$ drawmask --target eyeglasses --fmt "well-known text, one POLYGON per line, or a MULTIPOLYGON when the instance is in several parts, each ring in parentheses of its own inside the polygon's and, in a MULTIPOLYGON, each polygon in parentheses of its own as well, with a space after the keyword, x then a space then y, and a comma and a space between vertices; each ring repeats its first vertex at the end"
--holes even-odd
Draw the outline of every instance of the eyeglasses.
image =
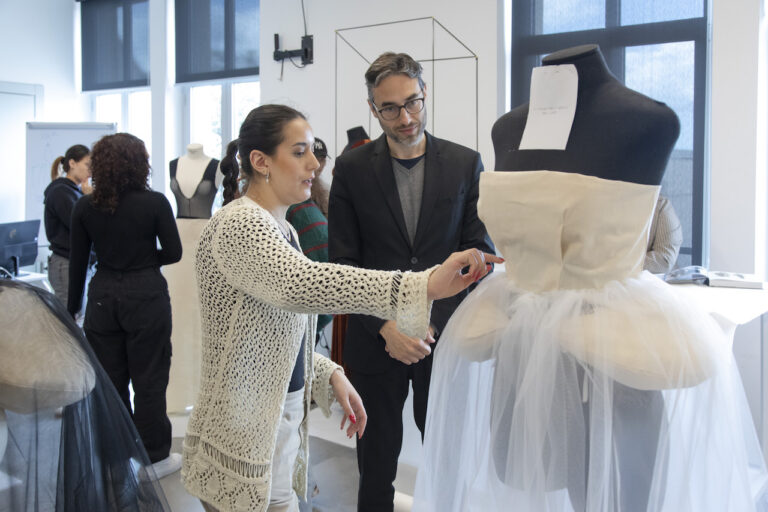
POLYGON ((400 116, 400 110, 405 109, 410 114, 416 114, 422 111, 424 107, 424 103, 425 97, 411 99, 410 100, 401 105, 391 105, 379 109, 372 101, 372 103, 383 120, 392 121, 396 119, 400 116))

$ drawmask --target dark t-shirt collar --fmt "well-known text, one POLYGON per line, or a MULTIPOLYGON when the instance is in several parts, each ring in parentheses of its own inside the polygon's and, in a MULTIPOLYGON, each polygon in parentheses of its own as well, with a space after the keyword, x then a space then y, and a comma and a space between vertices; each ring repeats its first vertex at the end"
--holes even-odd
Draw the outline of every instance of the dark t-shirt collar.
POLYGON ((409 159, 402 159, 393 157, 398 163, 407 169, 412 169, 419 161, 426 156, 423 154, 417 157, 409 159))

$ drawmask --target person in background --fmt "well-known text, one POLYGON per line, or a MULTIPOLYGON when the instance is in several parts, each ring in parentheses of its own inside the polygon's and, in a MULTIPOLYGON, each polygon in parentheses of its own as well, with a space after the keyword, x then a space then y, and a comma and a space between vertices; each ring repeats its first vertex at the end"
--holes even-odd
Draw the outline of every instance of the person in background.
POLYGON ((78 199, 91 190, 88 180, 91 176, 90 165, 90 148, 79 144, 68 148, 64 155, 56 158, 51 167, 51 182, 44 191, 44 225, 51 252, 48 261, 48 279, 57 298, 66 306, 67 301, 69 277, 70 239, 70 223, 73 207, 78 199), (60 167, 64 172, 63 177, 60 173, 60 167))
MULTIPOLYGON (((350 316, 349 315, 336 315, 333 317, 332 334, 332 339, 330 351, 330 355, 332 360, 344 368, 346 373, 347 367, 343 360, 344 348, 349 317, 350 316)), ((371 141, 365 129, 361 126, 356 126, 347 130, 348 141, 342 151, 342 155, 350 150, 368 143, 371 141)), ((335 175, 335 169, 332 169, 332 176, 335 175)))
MULTIPOLYGON (((370 113, 377 118, 383 134, 374 141, 342 154, 336 160, 329 204, 329 257, 332 262, 370 269, 420 271, 440 262, 453 252, 471 248, 493 254, 494 247, 477 212, 478 184, 483 167, 479 153, 455 143, 435 137, 426 131, 428 89, 423 80, 421 65, 408 55, 388 52, 378 57, 365 73, 370 113)), ((427 337, 414 337, 403 334, 394 320, 376 316, 350 315, 344 345, 344 361, 351 381, 362 397, 371 419, 366 438, 356 440, 359 473, 358 512, 389 512, 393 511, 394 485, 403 434, 403 408, 411 386, 413 390, 413 416, 419 431, 424 432, 432 366, 432 347, 466 292, 434 303, 427 337)))
MULTIPOLYGON (((312 151, 319 164, 312 182, 310 198, 303 202, 291 206, 287 211, 286 218, 296 231, 302 251, 310 260, 320 262, 328 262, 328 223, 327 218, 329 189, 320 177, 329 158, 326 145, 321 139, 315 138, 312 151)), ((334 316, 322 314, 317 319, 317 332, 318 336, 331 321, 334 316)))
POLYGON ((347 436, 362 436, 368 420, 363 403, 339 366, 312 350, 317 314, 354 312, 398 319, 398 326, 412 336, 427 337, 431 301, 458 293, 487 273, 486 263, 502 260, 474 249, 452 254, 446 261, 423 272, 376 271, 313 261, 302 254, 295 231, 285 219, 288 206, 308 200, 318 162, 312 151, 314 136, 304 116, 294 109, 283 105, 262 105, 251 111, 241 125, 238 138, 230 143, 220 166, 225 175, 225 206, 215 213, 202 232, 195 258, 203 334, 203 357, 200 393, 191 414, 184 442, 182 481, 187 491, 201 500, 205 511, 298 512, 298 496, 306 497, 308 454, 308 414, 311 399, 328 415, 334 398, 345 410, 340 429, 349 421, 347 436))
POLYGON ((644 269, 652 273, 661 274, 666 273, 674 268, 683 240, 682 226, 669 199, 659 194, 656 205, 650 230, 647 250, 644 262, 644 269))
POLYGON ((94 146, 91 158, 94 192, 79 199, 73 210, 71 228, 68 309, 72 315, 80 309, 90 251, 93 245, 98 261, 97 270, 89 286, 84 328, 87 339, 130 413, 158 478, 179 470, 182 455, 170 452, 172 434, 170 421, 166 413, 166 389, 168 384, 171 355, 171 305, 166 281, 160 271, 160 266, 180 261, 182 248, 171 205, 163 194, 149 189, 148 182, 150 168, 146 148, 141 140, 127 132, 102 137, 94 146), (133 407, 129 396, 129 383, 134 391, 133 407))

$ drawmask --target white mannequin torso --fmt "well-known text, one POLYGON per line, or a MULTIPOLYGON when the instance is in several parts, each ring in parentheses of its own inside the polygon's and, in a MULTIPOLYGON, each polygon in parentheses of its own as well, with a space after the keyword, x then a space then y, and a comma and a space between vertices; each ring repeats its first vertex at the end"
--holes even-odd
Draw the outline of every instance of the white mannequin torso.
MULTIPOLYGON (((203 177, 205 170, 212 158, 204 153, 202 144, 192 143, 187 146, 187 153, 178 158, 178 165, 176 175, 180 190, 185 197, 190 198, 194 195, 203 177)), ((223 179, 223 175, 217 170, 215 177, 215 184, 218 189, 223 179)))

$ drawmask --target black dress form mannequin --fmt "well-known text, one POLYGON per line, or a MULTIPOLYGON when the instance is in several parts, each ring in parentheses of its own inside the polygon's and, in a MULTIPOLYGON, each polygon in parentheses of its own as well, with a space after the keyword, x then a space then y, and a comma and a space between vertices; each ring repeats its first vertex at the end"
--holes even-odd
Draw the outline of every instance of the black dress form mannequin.
MULTIPOLYGON (((492 131, 497 171, 522 171, 545 170, 577 173, 608 179, 651 185, 660 185, 671 152, 680 130, 679 119, 670 108, 622 85, 610 72, 597 45, 585 45, 556 52, 544 58, 544 65, 574 64, 578 74, 578 87, 576 111, 565 150, 518 150, 528 115, 528 104, 518 106, 497 120, 492 131)), ((629 512, 646 510, 654 470, 656 447, 659 441, 659 432, 664 413, 662 394, 658 391, 643 391, 627 387, 616 382, 614 388, 614 408, 613 434, 615 442, 637 448, 623 451, 619 463, 622 494, 614 509, 629 512)), ((568 486, 572 505, 577 512, 585 512, 585 494, 588 469, 583 475, 578 471, 571 471, 568 486)), ((584 404, 585 423, 589 424, 588 404, 584 404)), ((573 454, 577 459, 584 454, 573 454)))
POLYGON ((574 64, 578 74, 578 90, 576 112, 565 151, 547 150, 518 150, 528 114, 528 104, 520 105, 498 119, 493 127, 492 136, 495 152, 495 171, 550 170, 579 173, 604 178, 653 185, 660 185, 669 156, 680 131, 679 119, 669 107, 624 86, 611 74, 597 45, 585 45, 559 51, 544 58, 543 65, 574 64))
POLYGON ((218 170, 219 161, 204 154, 202 144, 193 143, 188 145, 186 154, 179 158, 173 160, 169 163, 170 177, 170 187, 176 199, 177 209, 177 218, 210 218, 212 205, 218 188, 223 180, 223 175, 218 170))

